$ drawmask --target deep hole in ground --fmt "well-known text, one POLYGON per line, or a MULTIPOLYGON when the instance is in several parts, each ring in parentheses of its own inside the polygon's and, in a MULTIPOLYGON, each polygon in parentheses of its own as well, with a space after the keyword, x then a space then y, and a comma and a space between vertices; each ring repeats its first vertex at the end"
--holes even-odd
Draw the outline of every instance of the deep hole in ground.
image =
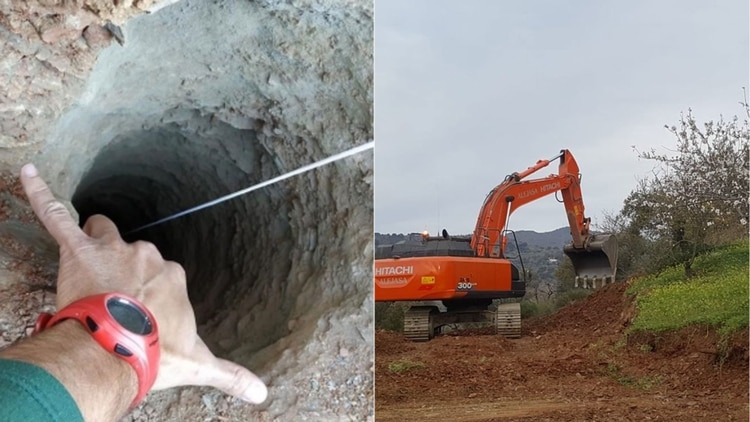
MULTIPOLYGON (((135 131, 117 136, 95 157, 92 166, 78 185, 72 200, 82 223, 92 214, 103 214, 113 219, 122 233, 261 181, 264 175, 280 173, 271 162, 269 154, 258 143, 254 131, 237 129, 225 124, 209 122, 193 112, 190 120, 147 130, 135 131)), ((283 184, 277 184, 181 218, 125 236, 127 241, 144 240, 154 243, 165 258, 179 262, 186 270, 189 294, 199 326, 204 324, 220 310, 233 306, 227 300, 241 296, 245 298, 245 306, 254 306, 261 302, 272 301, 278 304, 278 312, 269 313, 266 317, 242 323, 244 330, 259 334, 258 338, 246 352, 253 353, 287 334, 289 302, 300 293, 273 281, 287 278, 291 265, 292 236, 283 184)), ((222 337, 223 344, 232 343, 232 338, 222 337)))

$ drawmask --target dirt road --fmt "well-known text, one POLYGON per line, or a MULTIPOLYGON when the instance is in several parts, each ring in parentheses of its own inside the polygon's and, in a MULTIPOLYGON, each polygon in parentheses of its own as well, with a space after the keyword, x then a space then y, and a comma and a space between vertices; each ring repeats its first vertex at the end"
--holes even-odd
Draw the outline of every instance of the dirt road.
POLYGON ((737 333, 728 343, 729 356, 719 365, 716 345, 718 336, 711 328, 693 327, 668 335, 657 336, 631 335, 626 339, 624 333, 634 313, 633 305, 624 293, 625 285, 608 285, 585 300, 563 309, 554 315, 525 321, 523 337, 517 340, 507 340, 479 330, 465 332, 460 336, 441 336, 428 343, 409 343, 398 333, 381 331, 376 334, 376 421, 484 421, 507 420, 538 421, 660 421, 748 421, 748 331, 737 333))

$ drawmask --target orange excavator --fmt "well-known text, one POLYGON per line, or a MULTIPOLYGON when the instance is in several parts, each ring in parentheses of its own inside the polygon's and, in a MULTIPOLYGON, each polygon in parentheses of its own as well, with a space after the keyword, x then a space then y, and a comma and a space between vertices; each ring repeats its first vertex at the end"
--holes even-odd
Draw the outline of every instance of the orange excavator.
POLYGON ((403 243, 378 247, 376 251, 375 270, 375 301, 430 301, 434 303, 418 306, 412 306, 404 315, 404 335, 412 341, 429 341, 444 325, 457 323, 488 322, 494 325, 498 334, 511 338, 519 338, 521 333, 520 303, 501 303, 494 310, 493 299, 522 298, 526 293, 525 271, 521 260, 521 270, 505 256, 508 238, 515 240, 515 233, 506 229, 511 214, 523 205, 551 194, 560 192, 573 241, 562 248, 571 261, 576 275, 576 286, 590 287, 615 281, 617 258, 617 240, 613 234, 592 234, 589 229, 590 219, 584 216, 584 204, 580 186, 581 178, 578 165, 570 151, 564 150, 550 160, 541 160, 522 172, 510 174, 488 194, 481 208, 472 236, 450 236, 444 229, 441 236, 431 237, 425 234, 419 243, 403 243), (559 158, 558 173, 541 178, 527 178, 559 158), (434 301, 441 301, 444 311, 434 301))

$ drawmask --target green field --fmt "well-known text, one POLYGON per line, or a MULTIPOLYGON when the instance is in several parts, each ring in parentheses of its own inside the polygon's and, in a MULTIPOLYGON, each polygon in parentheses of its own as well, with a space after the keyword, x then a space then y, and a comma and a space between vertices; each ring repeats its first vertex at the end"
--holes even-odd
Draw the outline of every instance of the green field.
POLYGON ((748 326, 749 284, 749 254, 748 241, 722 248, 697 258, 693 266, 696 275, 687 280, 682 267, 672 267, 657 275, 648 276, 638 280, 628 289, 628 293, 636 295, 637 315, 631 327, 632 331, 660 331, 677 329, 694 324, 704 324, 714 326, 724 335, 748 326))

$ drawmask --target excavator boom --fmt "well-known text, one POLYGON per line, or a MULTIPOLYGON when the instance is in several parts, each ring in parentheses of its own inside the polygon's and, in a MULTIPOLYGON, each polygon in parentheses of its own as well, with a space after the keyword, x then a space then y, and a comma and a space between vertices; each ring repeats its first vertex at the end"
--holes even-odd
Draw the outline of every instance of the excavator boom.
POLYGON ((591 235, 589 227, 590 219, 584 216, 585 207, 580 185, 581 177, 578 164, 569 150, 561 150, 559 154, 548 160, 540 160, 534 165, 519 173, 510 174, 488 194, 479 213, 471 244, 478 257, 504 257, 506 243, 504 232, 512 213, 522 206, 545 196, 559 192, 566 211, 572 242, 564 247, 565 252, 571 259, 577 276, 576 283, 581 282, 584 287, 595 286, 596 281, 606 282, 615 280, 617 257, 617 242, 615 236, 608 234, 591 235), (544 168, 557 159, 560 161, 557 173, 541 178, 529 179, 528 177, 544 168))

